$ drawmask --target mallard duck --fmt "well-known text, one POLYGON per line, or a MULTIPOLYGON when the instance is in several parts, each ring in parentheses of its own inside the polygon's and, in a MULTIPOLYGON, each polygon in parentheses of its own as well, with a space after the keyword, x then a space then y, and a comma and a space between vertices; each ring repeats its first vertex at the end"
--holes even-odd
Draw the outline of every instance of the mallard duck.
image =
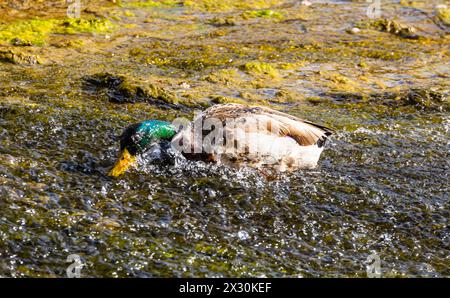
POLYGON ((277 111, 265 107, 249 106, 238 104, 220 104, 208 108, 197 116, 193 122, 181 121, 168 122, 157 120, 149 120, 134 124, 125 129, 120 138, 120 157, 108 175, 116 177, 122 175, 131 166, 136 163, 137 157, 145 152, 155 144, 166 144, 160 148, 176 148, 186 159, 220 163, 235 167, 249 166, 256 168, 269 167, 281 171, 316 167, 319 158, 328 137, 333 133, 332 129, 277 111))

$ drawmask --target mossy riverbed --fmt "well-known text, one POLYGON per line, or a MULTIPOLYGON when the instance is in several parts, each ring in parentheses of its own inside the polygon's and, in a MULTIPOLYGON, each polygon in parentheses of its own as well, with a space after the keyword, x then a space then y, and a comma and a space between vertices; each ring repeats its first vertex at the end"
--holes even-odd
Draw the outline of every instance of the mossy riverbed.
POLYGON ((66 273, 68 254, 79 254, 85 266, 81 272, 84 277, 218 277, 243 276, 292 277, 366 276, 366 258, 374 252, 380 256, 383 277, 450 276, 448 240, 449 198, 449 33, 448 10, 442 1, 383 1, 381 18, 368 19, 366 1, 310 1, 312 5, 302 5, 300 1, 257 0, 247 1, 81 1, 81 19, 68 18, 65 1, 22 1, 20 5, 0 0, 0 189, 0 276, 29 277, 63 277, 66 273), (117 156, 119 136, 124 127, 141 120, 187 117, 214 104, 228 102, 264 105, 335 128, 337 132, 328 144, 317 169, 299 171, 267 180, 247 169, 238 172, 223 167, 186 161, 173 167, 143 164, 118 180, 105 176, 117 156))

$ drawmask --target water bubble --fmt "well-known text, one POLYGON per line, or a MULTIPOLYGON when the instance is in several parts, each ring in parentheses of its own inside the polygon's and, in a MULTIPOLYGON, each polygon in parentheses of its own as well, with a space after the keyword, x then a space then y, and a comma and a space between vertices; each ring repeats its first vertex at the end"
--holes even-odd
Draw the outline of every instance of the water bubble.
POLYGON ((107 191, 107 187, 106 186, 102 186, 101 190, 101 194, 104 196, 106 196, 108 192, 107 191))
POLYGON ((248 232, 244 230, 242 230, 238 232, 237 235, 240 240, 245 240, 249 239, 250 236, 248 232))
POLYGON ((208 188, 207 191, 209 197, 214 198, 218 195, 217 194, 216 191, 210 188, 208 188))

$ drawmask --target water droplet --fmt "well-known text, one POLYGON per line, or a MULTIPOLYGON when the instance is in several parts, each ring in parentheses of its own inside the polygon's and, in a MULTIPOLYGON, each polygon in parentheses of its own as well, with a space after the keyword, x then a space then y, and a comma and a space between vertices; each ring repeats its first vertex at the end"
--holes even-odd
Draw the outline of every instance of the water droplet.
POLYGON ((107 195, 107 190, 106 186, 102 186, 101 193, 104 197, 105 196, 107 195))
POLYGON ((244 230, 242 230, 238 232, 237 235, 240 240, 246 240, 250 238, 248 237, 250 237, 248 232, 244 230))

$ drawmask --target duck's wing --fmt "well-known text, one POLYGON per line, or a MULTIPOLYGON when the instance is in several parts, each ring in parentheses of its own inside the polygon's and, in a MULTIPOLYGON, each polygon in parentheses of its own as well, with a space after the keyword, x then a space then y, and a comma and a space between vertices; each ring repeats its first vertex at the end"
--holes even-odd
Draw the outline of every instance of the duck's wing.
POLYGON ((272 121, 281 126, 286 128, 279 133, 292 138, 297 141, 298 144, 302 146, 307 146, 317 144, 317 143, 322 144, 329 136, 333 134, 333 130, 327 127, 305 120, 292 116, 288 114, 266 108, 261 108, 261 113, 268 117, 272 121))
POLYGON ((334 131, 327 127, 305 120, 293 116, 288 114, 263 107, 250 106, 246 106, 238 104, 226 104, 213 106, 202 113, 201 118, 217 118, 222 122, 225 127, 230 120, 238 121, 240 125, 245 126, 245 132, 258 132, 268 134, 275 134, 281 137, 287 136, 293 138, 300 146, 307 146, 317 144, 321 147, 321 145, 334 131))

